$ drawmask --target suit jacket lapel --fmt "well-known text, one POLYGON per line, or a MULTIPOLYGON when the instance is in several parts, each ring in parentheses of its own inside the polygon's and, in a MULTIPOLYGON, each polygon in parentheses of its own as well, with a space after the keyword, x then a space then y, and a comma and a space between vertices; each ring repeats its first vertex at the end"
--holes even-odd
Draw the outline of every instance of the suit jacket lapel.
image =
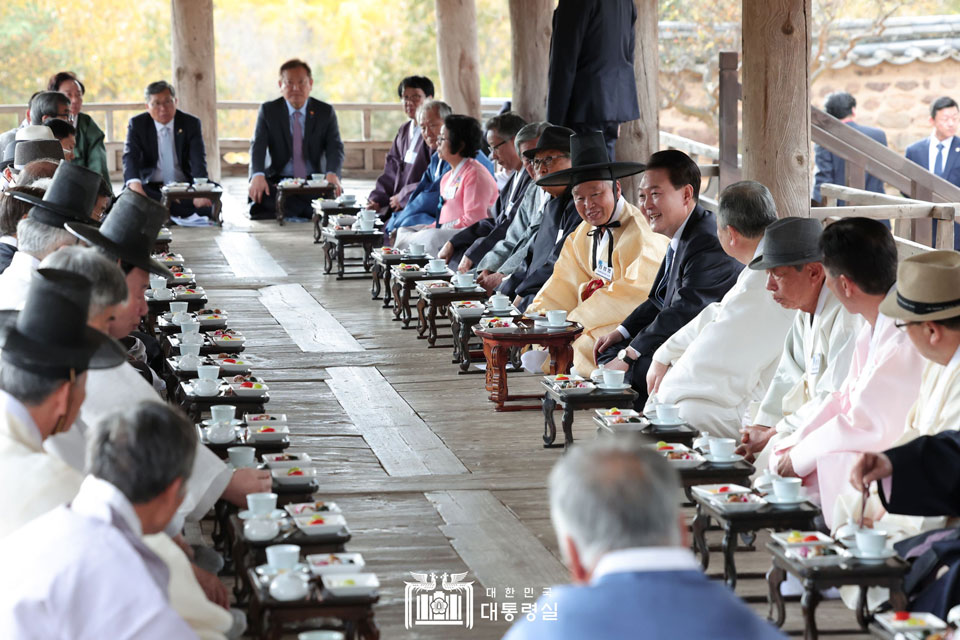
POLYGON ((173 122, 173 133, 175 145, 175 152, 177 160, 182 172, 186 174, 188 167, 184 156, 185 136, 182 127, 182 119, 179 109, 175 115, 173 122))
MULTIPOLYGON (((291 129, 291 122, 287 103, 285 99, 281 97, 279 105, 280 111, 279 116, 279 120, 281 124, 281 132, 287 148, 287 156, 288 160, 293 158, 292 150, 293 152, 291 129)), ((282 171, 282 166, 280 168, 282 171)))
POLYGON ((944 170, 944 179, 949 179, 950 172, 957 162, 958 158, 960 155, 960 140, 956 136, 950 139, 950 146, 946 148, 947 154, 944 170))
POLYGON ((152 118, 148 120, 148 129, 146 133, 146 141, 149 163, 146 163, 143 169, 146 173, 147 180, 153 172, 154 168, 158 166, 159 162, 158 139, 158 135, 155 121, 152 118))
POLYGON ((684 240, 689 239, 699 221, 704 211, 698 203, 692 212, 691 212, 685 225, 674 256, 672 260, 670 273, 666 274, 667 281, 665 299, 668 302, 672 298, 677 288, 677 278, 676 276, 679 272, 679 266, 682 257, 684 257, 686 247, 684 240))
MULTIPOLYGON (((304 134, 304 141, 310 141, 313 131, 316 126, 317 122, 316 110, 312 102, 312 99, 308 98, 305 111, 304 134)), ((308 143, 303 148, 305 159, 315 166, 315 172, 320 170, 318 165, 311 156, 310 151, 315 146, 308 143)))

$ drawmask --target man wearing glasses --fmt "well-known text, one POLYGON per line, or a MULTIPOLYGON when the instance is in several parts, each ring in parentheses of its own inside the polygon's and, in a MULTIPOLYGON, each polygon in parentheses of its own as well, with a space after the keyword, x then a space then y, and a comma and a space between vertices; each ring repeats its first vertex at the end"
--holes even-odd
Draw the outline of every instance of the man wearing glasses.
MULTIPOLYGON (((261 104, 250 149, 249 181, 250 217, 254 219, 271 218, 275 215, 276 185, 284 178, 308 179, 314 174, 324 174, 326 181, 335 187, 338 196, 342 191, 340 176, 344 158, 344 149, 335 112, 331 105, 309 97, 313 84, 311 69, 307 63, 298 59, 290 59, 280 67, 279 85, 281 98, 261 104)), ((293 197, 285 201, 287 216, 309 217, 311 213, 310 199, 293 197)))

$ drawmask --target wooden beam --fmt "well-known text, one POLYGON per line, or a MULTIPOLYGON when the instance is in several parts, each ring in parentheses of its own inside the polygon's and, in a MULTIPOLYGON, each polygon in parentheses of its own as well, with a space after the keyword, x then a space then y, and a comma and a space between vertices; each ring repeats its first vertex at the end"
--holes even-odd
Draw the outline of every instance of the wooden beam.
POLYGON ((821 184, 821 194, 826 197, 843 200, 851 204, 862 205, 889 204, 927 204, 920 201, 884 193, 879 193, 828 183, 821 184))
POLYGON ((287 273, 274 259, 270 253, 262 246, 253 234, 242 232, 231 232, 225 231, 216 236, 216 242, 220 250, 236 277, 241 278, 271 279, 276 278, 287 278, 287 273))
POLYGON ((925 219, 953 220, 954 216, 954 207, 949 205, 934 205, 921 203, 919 204, 900 204, 833 207, 816 207, 811 212, 812 217, 823 219, 834 217, 863 217, 880 220, 885 219, 925 219))
POLYGON ((719 191, 742 178, 739 157, 739 111, 741 90, 738 78, 739 54, 735 51, 725 51, 719 53, 719 143, 719 191))
POLYGON ((437 24, 437 51, 443 99, 450 105, 455 113, 469 115, 479 119, 481 115, 478 40, 475 0, 435 0, 435 8, 437 24))
POLYGON ((743 98, 744 177, 761 182, 771 190, 780 217, 793 216, 808 217, 810 213, 811 174, 810 169, 810 86, 809 67, 811 8, 811 0, 742 0, 743 98))
MULTIPOLYGON (((634 70, 637 90, 640 117, 622 125, 616 146, 617 160, 644 162, 659 148, 659 104, 658 81, 659 56, 658 47, 658 0, 633 0, 637 10, 635 33, 634 70)), ((621 180, 624 197, 633 204, 637 203, 640 175, 625 178, 621 180)))
POLYGON ((530 122, 545 120, 548 85, 549 52, 552 23, 553 0, 509 0, 511 27, 512 57, 512 110, 530 122))
POLYGON ((217 110, 214 45, 213 0, 171 0, 171 24, 173 77, 179 101, 179 108, 199 118, 202 124, 203 138, 206 153, 208 174, 211 180, 219 181, 221 177, 220 156, 217 129, 217 110))

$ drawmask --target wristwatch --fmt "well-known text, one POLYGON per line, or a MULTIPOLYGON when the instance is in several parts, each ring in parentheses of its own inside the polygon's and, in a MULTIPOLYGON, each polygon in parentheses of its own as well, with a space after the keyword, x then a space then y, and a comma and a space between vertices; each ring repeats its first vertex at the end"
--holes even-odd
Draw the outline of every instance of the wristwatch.
POLYGON ((620 350, 617 355, 618 359, 628 364, 633 364, 637 359, 632 357, 629 354, 629 350, 626 348, 620 350))

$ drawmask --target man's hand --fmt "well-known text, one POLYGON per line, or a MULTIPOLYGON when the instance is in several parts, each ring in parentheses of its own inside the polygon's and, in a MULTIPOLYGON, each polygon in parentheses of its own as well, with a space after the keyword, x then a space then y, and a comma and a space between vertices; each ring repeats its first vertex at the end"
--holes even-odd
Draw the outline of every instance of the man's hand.
POLYGON ((146 196, 146 194, 141 182, 139 181, 131 181, 127 186, 130 190, 140 194, 146 196))
POLYGON ((618 330, 614 330, 598 339, 595 344, 594 351, 595 361, 598 356, 612 346, 624 340, 623 336, 618 330))
POLYGON ((604 364, 603 367, 605 369, 617 371, 627 371, 629 367, 628 363, 618 358, 614 358, 614 359, 604 364))
POLYGON ((395 211, 397 211, 403 208, 402 203, 402 199, 398 195, 390 196, 389 202, 390 208, 395 211))
POLYGON ((466 273, 472 268, 473 264, 472 260, 465 256, 463 256, 458 266, 458 272, 462 273, 466 273))
POLYGON ((862 453, 857 459, 852 469, 850 481, 854 488, 861 492, 873 482, 882 480, 892 475, 893 469, 890 459, 884 453, 862 453))
POLYGON ((755 458, 757 454, 763 450, 776 431, 774 428, 760 425, 755 425, 751 426, 747 426, 741 429, 741 445, 737 448, 736 453, 745 457, 752 462, 755 458))
POLYGON ((331 172, 326 174, 325 178, 328 183, 334 185, 335 189, 335 196, 338 197, 342 194, 343 190, 339 177, 334 173, 331 172))
POLYGON ((242 468, 236 470, 223 493, 223 498, 241 508, 246 508, 246 496, 250 493, 270 492, 272 485, 270 471, 251 468, 242 468))
POLYGON ((261 203, 261 201, 264 195, 270 195, 270 190, 266 179, 262 173, 253 177, 249 184, 248 193, 250 199, 257 204, 261 203))
POLYGON ((228 592, 224 584, 219 580, 217 576, 192 564, 194 574, 204 593, 209 601, 224 608, 229 610, 229 597, 228 592))
POLYGON ((453 254, 454 248, 451 242, 447 241, 443 246, 437 254, 437 258, 445 261, 449 261, 453 254))
POLYGON ((658 392, 660 387, 661 382, 668 370, 670 365, 658 362, 653 360, 648 370, 646 378, 647 388, 648 395, 653 394, 658 392))
POLYGON ((213 205, 212 200, 205 198, 194 198, 192 202, 193 202, 194 207, 198 208, 212 207, 213 205))
POLYGON ((789 452, 785 452, 780 459, 777 466, 777 474, 782 477, 786 478, 791 477, 798 477, 793 467, 789 452))
POLYGON ((491 293, 500 286, 505 276, 503 273, 495 272, 486 276, 482 276, 478 279, 478 283, 486 290, 489 295, 491 293))

